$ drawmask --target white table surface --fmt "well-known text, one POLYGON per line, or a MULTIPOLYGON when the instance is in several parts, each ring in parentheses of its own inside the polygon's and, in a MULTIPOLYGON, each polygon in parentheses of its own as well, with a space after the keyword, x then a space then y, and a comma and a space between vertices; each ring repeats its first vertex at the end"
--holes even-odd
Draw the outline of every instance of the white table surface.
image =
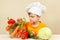
MULTIPOLYGON (((23 40, 19 38, 10 38, 9 35, 5 34, 0 34, 0 40, 23 40)), ((50 40, 60 40, 60 35, 56 35, 54 34, 50 40)), ((28 40, 35 40, 33 39, 25 39, 28 40)))

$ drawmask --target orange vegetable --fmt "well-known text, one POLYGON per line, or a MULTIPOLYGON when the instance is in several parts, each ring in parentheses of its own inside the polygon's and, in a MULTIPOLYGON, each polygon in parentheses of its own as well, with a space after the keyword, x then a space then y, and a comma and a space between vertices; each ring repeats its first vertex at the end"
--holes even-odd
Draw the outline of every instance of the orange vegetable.
POLYGON ((13 38, 17 32, 20 26, 17 26, 15 30, 10 34, 10 37, 13 38))
POLYGON ((16 22, 22 22, 22 18, 20 18, 16 20, 18 21, 16 22))
POLYGON ((12 24, 8 24, 6 28, 7 31, 9 31, 12 26, 12 24))
POLYGON ((24 31, 28 30, 26 28, 26 26, 20 26, 20 30, 24 31))
POLYGON ((18 39, 19 35, 19 31, 17 31, 15 35, 15 37, 17 37, 18 39))

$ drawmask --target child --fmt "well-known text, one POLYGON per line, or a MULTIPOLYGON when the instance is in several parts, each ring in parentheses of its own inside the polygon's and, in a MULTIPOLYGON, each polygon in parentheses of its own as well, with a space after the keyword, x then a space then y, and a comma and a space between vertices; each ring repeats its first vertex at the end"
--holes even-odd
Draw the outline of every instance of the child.
POLYGON ((46 9, 47 8, 43 5, 39 3, 41 2, 33 2, 35 3, 31 3, 26 9, 27 12, 30 19, 30 22, 27 22, 26 24, 28 28, 28 30, 32 32, 36 35, 37 35, 39 30, 42 28, 46 27, 47 26, 43 23, 42 23, 40 19, 41 17, 42 11, 43 13, 46 9))

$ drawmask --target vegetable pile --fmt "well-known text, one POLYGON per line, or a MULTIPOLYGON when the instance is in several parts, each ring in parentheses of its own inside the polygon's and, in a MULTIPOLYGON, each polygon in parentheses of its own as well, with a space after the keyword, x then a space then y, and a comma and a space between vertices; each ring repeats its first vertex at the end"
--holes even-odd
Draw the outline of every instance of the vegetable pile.
POLYGON ((8 18, 8 23, 7 21, 8 25, 7 24, 6 29, 9 33, 11 38, 19 38, 23 39, 30 38, 37 38, 39 37, 35 36, 33 32, 29 31, 27 27, 25 26, 26 22, 26 19, 24 18, 20 18, 15 21, 14 19, 10 18, 8 18))

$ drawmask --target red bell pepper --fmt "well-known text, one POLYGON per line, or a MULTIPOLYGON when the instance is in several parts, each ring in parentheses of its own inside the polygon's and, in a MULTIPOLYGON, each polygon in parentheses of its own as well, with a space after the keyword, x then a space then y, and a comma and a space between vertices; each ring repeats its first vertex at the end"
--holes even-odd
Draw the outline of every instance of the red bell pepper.
POLYGON ((28 38, 28 32, 24 31, 20 31, 20 37, 21 39, 25 39, 28 38))
POLYGON ((9 19, 8 22, 8 24, 14 24, 15 22, 15 20, 13 19, 9 19))

